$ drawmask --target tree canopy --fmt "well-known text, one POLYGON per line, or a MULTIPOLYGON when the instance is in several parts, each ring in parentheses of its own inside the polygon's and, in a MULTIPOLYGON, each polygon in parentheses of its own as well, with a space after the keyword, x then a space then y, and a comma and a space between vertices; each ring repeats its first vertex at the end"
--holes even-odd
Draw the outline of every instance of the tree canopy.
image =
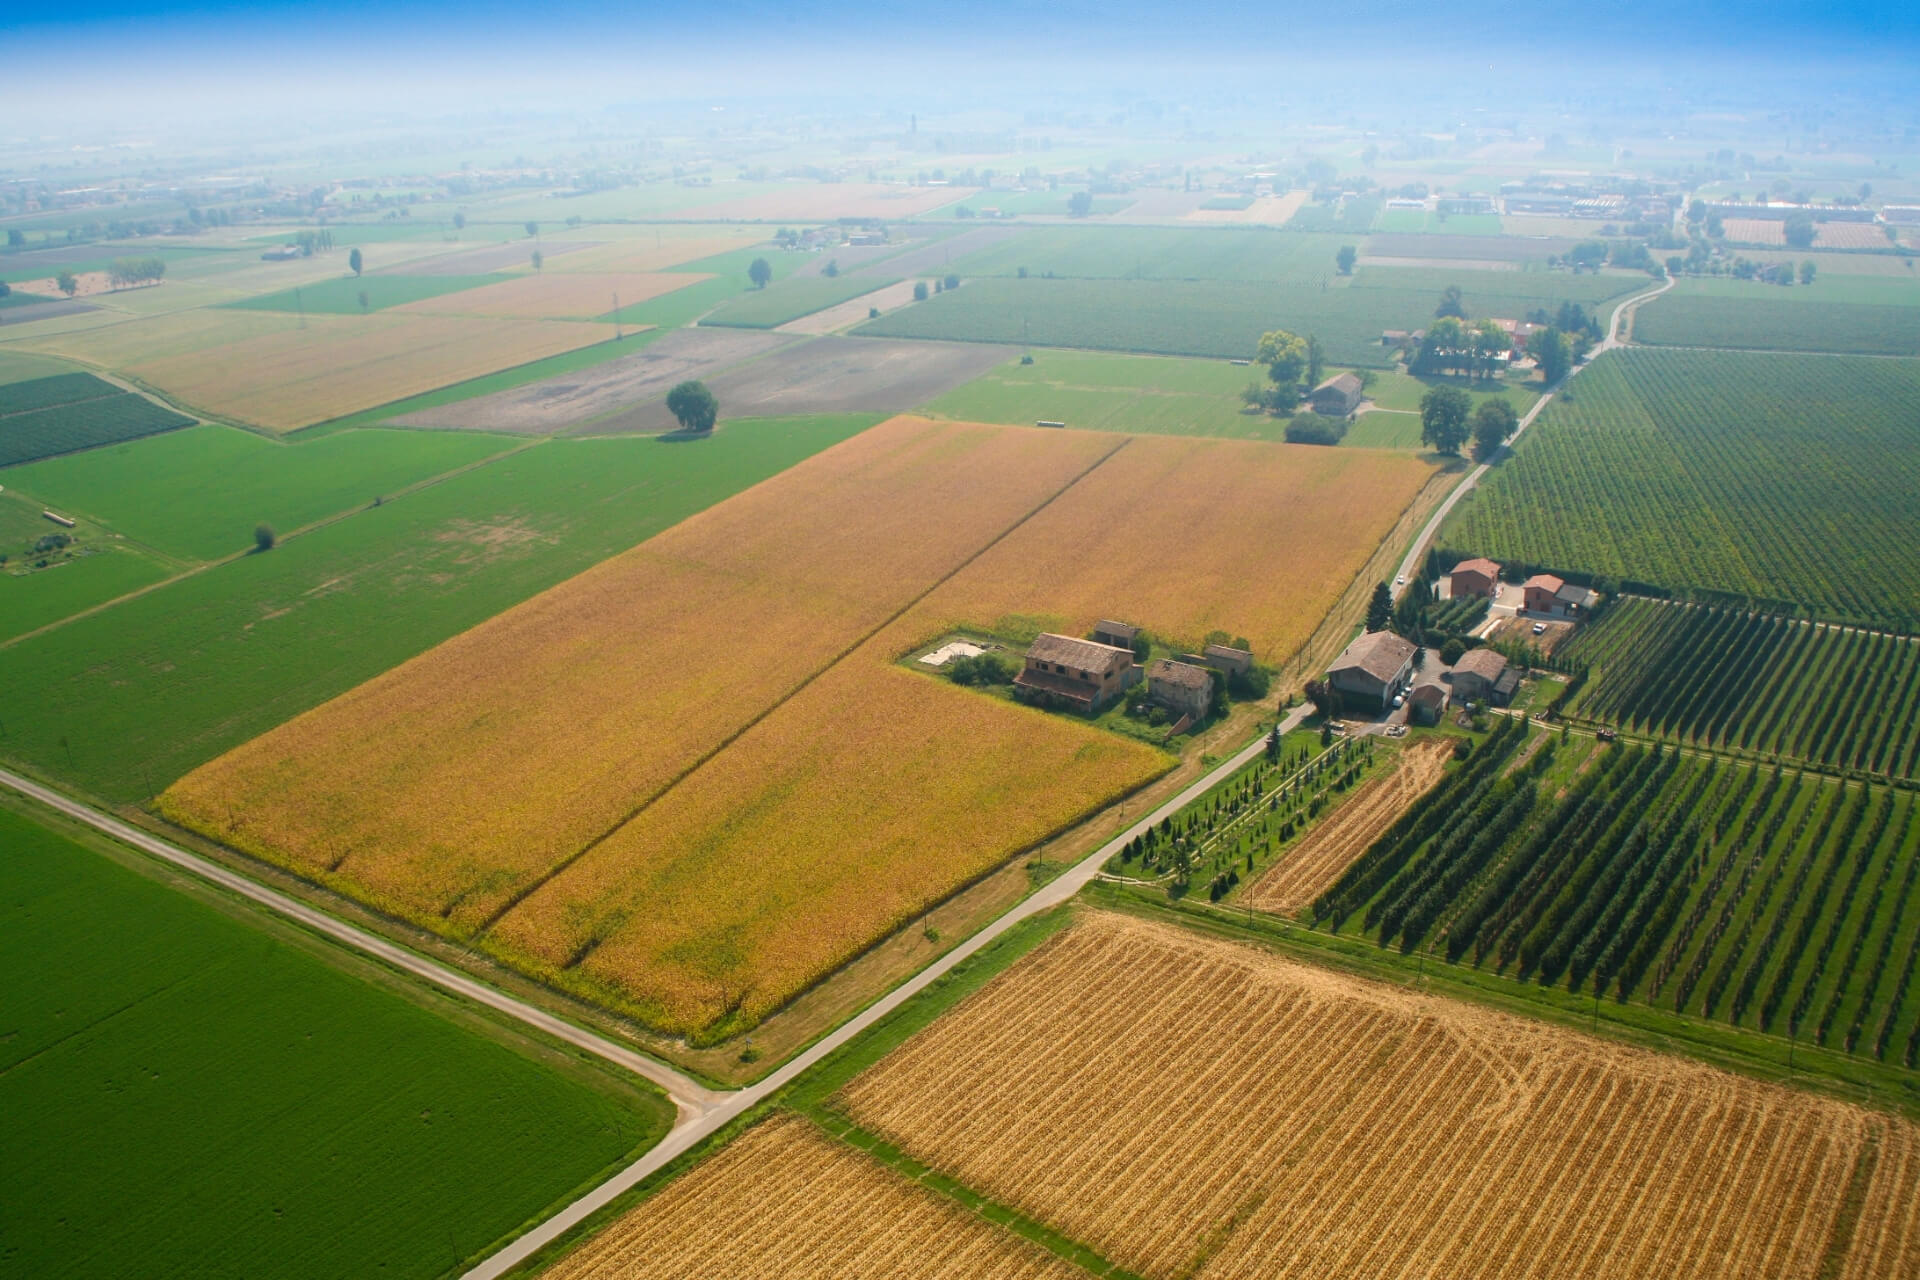
POLYGON ((1310 354, 1307 341, 1290 331, 1275 330, 1263 333, 1256 351, 1256 360, 1268 367, 1270 377, 1275 383, 1297 384, 1307 370, 1310 354))
POLYGON ((757 257, 750 264, 748 270, 749 279, 756 289, 764 289, 772 277, 772 269, 768 260, 763 257, 757 257))
POLYGON ((1068 209, 1071 216, 1078 217, 1084 217, 1091 213, 1093 200, 1090 192, 1081 191, 1073 194, 1068 200, 1068 209))
POLYGON ((1333 417, 1311 412, 1300 412, 1291 418, 1284 430, 1284 437, 1287 442, 1304 444, 1333 445, 1339 444, 1346 433, 1348 424, 1344 418, 1333 417))
POLYGON ((364 264, 363 252, 360 248, 356 247, 350 250, 348 262, 350 269, 356 277, 362 275, 364 264))
POLYGON ((1468 314, 1465 307, 1462 291, 1457 285, 1449 285, 1444 289, 1439 303, 1434 313, 1436 317, 1452 317, 1464 320, 1468 314))
POLYGON ((718 401, 709 388, 700 380, 686 380, 674 386, 667 396, 667 406, 685 431, 702 433, 711 432, 717 420, 718 401))
POLYGON ((1384 581, 1376 584, 1370 600, 1365 627, 1366 632, 1376 632, 1386 629, 1393 616, 1393 602, 1390 589, 1384 581))
POLYGON ((1458 454, 1469 435, 1469 416, 1472 410, 1471 396, 1458 388, 1442 386, 1431 389, 1422 397, 1420 408, 1422 423, 1422 440, 1442 454, 1458 454))
POLYGON ((1357 251, 1355 246, 1345 245, 1338 250, 1336 257, 1336 264, 1338 272, 1343 275, 1349 275, 1353 272, 1357 259, 1357 251))
POLYGON ((1557 327, 1550 327, 1533 335, 1529 345, 1529 351, 1538 364, 1546 384, 1550 386, 1560 381, 1570 372, 1572 365, 1572 347, 1568 336, 1557 327))
POLYGON ((1511 404, 1503 398, 1491 398, 1480 404, 1473 414, 1472 424, 1475 458, 1483 462, 1490 460, 1511 436, 1518 425, 1518 415, 1511 404))

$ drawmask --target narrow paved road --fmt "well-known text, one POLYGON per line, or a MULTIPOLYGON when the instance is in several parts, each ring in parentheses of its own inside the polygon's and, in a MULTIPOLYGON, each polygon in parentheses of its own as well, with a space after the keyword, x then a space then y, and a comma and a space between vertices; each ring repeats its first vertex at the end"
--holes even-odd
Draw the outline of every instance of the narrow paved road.
POLYGON ((660 1086, 680 1109, 680 1124, 713 1108, 721 1097, 684 1074, 634 1050, 576 1026, 533 1005, 504 994, 464 974, 409 951, 381 937, 345 923, 299 901, 12 772, 0 768, 0 783, 99 831, 265 907, 282 916, 428 982, 506 1014, 527 1025, 597 1055, 660 1086))
MULTIPOLYGON (((1623 321, 1641 304, 1673 287, 1675 281, 1671 277, 1654 288, 1628 298, 1615 307, 1605 338, 1591 350, 1587 361, 1576 365, 1562 382, 1542 395, 1520 420, 1507 447, 1527 429, 1565 385, 1602 353, 1625 345, 1619 336, 1623 321)), ((1474 489, 1493 463, 1482 463, 1475 466, 1436 509, 1401 563, 1392 593, 1397 598, 1404 590, 1423 560, 1442 523, 1461 499, 1474 489)))
MULTIPOLYGON (((356 927, 17 774, 0 768, 0 783, 97 830, 252 901, 350 947, 484 1005, 634 1072, 664 1089, 678 1107, 678 1120, 667 1136, 642 1157, 466 1273, 462 1280, 495 1280, 626 1191, 798 1077, 1023 920, 1064 903, 1086 885, 1123 846, 1196 799, 1253 759, 1265 748, 1264 732, 1170 799, 1136 821, 1111 840, 757 1084, 731 1093, 711 1090, 670 1067, 356 927)), ((1281 720, 1282 732, 1297 728, 1312 708, 1304 703, 1281 720)))

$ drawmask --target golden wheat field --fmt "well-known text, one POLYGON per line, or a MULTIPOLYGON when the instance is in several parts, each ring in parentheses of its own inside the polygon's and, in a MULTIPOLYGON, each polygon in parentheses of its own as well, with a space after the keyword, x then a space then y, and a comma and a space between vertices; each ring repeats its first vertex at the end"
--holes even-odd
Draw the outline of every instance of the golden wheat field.
POLYGON ((684 1280, 692 1276, 732 1280, 781 1280, 801 1276, 830 1276, 847 1280, 891 1280, 908 1275, 930 1280, 1072 1280, 1085 1274, 1028 1241, 909 1180, 856 1149, 823 1134, 804 1119, 780 1117, 763 1122, 620 1218, 545 1272, 543 1280, 684 1280))
POLYGON ((80 358, 116 367, 197 408, 271 429, 292 430, 610 338, 612 327, 578 323, 395 315, 325 316, 293 317, 251 311, 222 314, 204 321, 198 314, 137 322, 154 333, 122 334, 134 324, 69 336, 71 344, 86 347, 80 358))
POLYGON ((1394 821, 1440 780, 1453 747, 1450 740, 1430 737, 1405 746, 1392 771, 1372 778, 1314 828, 1259 879, 1245 896, 1246 903, 1264 910, 1291 913, 1301 910, 1327 889, 1394 821))
POLYGON ((478 316, 504 318, 593 319, 613 312, 615 297, 623 308, 712 278, 698 273, 628 272, 598 273, 544 272, 409 303, 390 309, 397 314, 478 316))
POLYGON ((1197 644, 1213 629, 1249 638, 1262 662, 1279 662, 1304 642, 1435 470, 1411 455, 1173 436, 1130 437, 1121 451, 926 600, 916 612, 918 628, 929 633, 947 624, 991 625, 1006 614, 1047 615, 1061 628, 1079 635, 1101 617, 1116 617, 1185 644, 1197 644))
POLYGON ((630 1011, 651 1025, 672 1031, 725 1031, 728 1018, 750 1025, 914 915, 1022 849, 1171 767, 1173 759, 1139 742, 1063 717, 993 699, 905 670, 870 652, 839 663, 504 917, 489 941, 520 967, 604 1005, 630 1011))
POLYGON ((21 343, 22 348, 116 370, 139 364, 190 356, 251 337, 298 329, 299 317, 279 313, 207 309, 118 321, 103 327, 32 338, 21 343))
POLYGON ((1855 1233, 1844 1275, 1912 1276, 1916 1192, 1912 1126, 1900 1120, 1492 1011, 1370 983, 1153 923, 1099 913, 1085 918, 853 1082, 840 1098, 850 1115, 918 1160, 1034 1217, 1145 1277, 1473 1276, 1482 1277, 1813 1277, 1823 1274, 1852 1178, 1876 1139, 1884 1149, 1865 1190, 1874 1230, 1855 1233))
POLYGON ((170 818, 431 927, 462 936, 739 732, 1113 448, 1112 438, 986 428, 953 430, 904 421, 871 430, 689 520, 216 759, 176 783, 160 801, 170 818))

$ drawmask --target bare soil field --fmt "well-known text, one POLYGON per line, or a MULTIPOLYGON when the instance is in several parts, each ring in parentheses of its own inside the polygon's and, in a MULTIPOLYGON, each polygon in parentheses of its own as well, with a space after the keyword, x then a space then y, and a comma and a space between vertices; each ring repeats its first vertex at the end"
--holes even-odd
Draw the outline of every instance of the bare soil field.
POLYGON ((1300 911, 1330 886, 1390 825, 1440 779, 1452 750, 1450 741, 1430 737, 1405 746, 1393 771, 1370 780, 1309 834, 1250 889, 1245 900, 1260 909, 1291 914, 1300 911))
POLYGON ((402 274, 420 276, 452 275, 481 275, 519 267, 529 267, 532 253, 536 248, 541 252, 549 270, 557 269, 562 257, 601 246, 599 241, 543 241, 526 240, 468 248, 400 266, 388 267, 370 274, 402 274))
POLYGON ((1309 194, 1306 190, 1296 190, 1279 195, 1256 198, 1247 208, 1237 210, 1195 209, 1183 215, 1183 221, 1229 225, 1253 224, 1268 225, 1283 225, 1307 202, 1309 194))
POLYGON ((881 274, 902 277, 942 275, 952 265, 968 255, 1001 243, 1020 233, 1014 226, 986 226, 969 230, 957 235, 937 239, 859 268, 855 274, 881 274))
POLYGON ((1370 983, 1166 925, 1092 913, 851 1083, 838 1100, 853 1118, 917 1160, 1083 1243, 1143 1277, 1449 1276, 1520 1277, 1893 1277, 1912 1273, 1916 1195, 1913 1126, 1895 1118, 1479 1007, 1370 983), (1863 1187, 1867 1211, 1849 1245, 1836 1234, 1874 1143, 1885 1149, 1863 1187))
POLYGON ((778 326, 775 332, 815 335, 832 333, 849 327, 870 317, 871 312, 877 309, 882 314, 913 302, 914 280, 902 280, 869 293, 778 326))
POLYGON ((1545 633, 1534 635, 1532 629, 1538 619, 1519 617, 1509 617, 1500 620, 1486 638, 1490 641, 1535 645, 1544 655, 1551 655, 1557 646, 1571 637, 1575 629, 1574 623, 1560 620, 1544 620, 1545 633))
POLYGON ((842 217, 895 218, 910 217, 973 195, 974 188, 864 183, 814 183, 797 185, 722 203, 701 206, 701 218, 759 220, 805 220, 824 221, 842 217))
MULTIPOLYGON (((718 371, 777 348, 788 340, 764 331, 694 327, 667 333, 628 356, 501 392, 407 414, 395 419, 396 424, 524 434, 553 434, 584 426, 623 409, 660 400, 671 386, 686 378, 711 379, 718 371)), ((671 431, 679 425, 665 413, 657 431, 671 431)))
MULTIPOLYGON (((104 271, 91 271, 77 274, 75 278, 77 283, 75 298, 107 294, 118 291, 113 288, 109 274, 104 271)), ((60 299, 66 297, 58 287, 57 277, 51 277, 17 283, 12 286, 18 292, 38 295, 52 299, 60 299)), ((142 285, 138 288, 150 288, 154 285, 142 285)))
POLYGON ((395 314, 460 315, 513 319, 518 318, 591 320, 614 312, 616 296, 620 307, 630 306, 712 278, 700 273, 550 273, 542 272, 390 308, 395 314))
POLYGON ((98 310, 97 306, 91 303, 56 296, 53 300, 19 305, 0 310, 0 326, 30 323, 36 321, 53 319, 98 310))
POLYGON ((1890 243, 1882 227, 1871 223, 1823 222, 1816 225, 1814 248, 1821 249, 1851 250, 1862 249, 1888 250, 1890 243))
MULTIPOLYGON (((708 382, 721 405, 722 418, 853 412, 904 412, 980 375, 1018 354, 1013 348, 982 344, 824 336, 785 347, 753 362, 720 372, 708 382)), ((622 432, 665 433, 677 426, 662 399, 635 406, 631 411, 594 421, 589 428, 595 434, 622 432)))
POLYGON ((886 1280, 909 1275, 927 1280, 1074 1280, 1085 1273, 1017 1235, 969 1211, 948 1197, 927 1189, 799 1118, 780 1117, 762 1123, 622 1217, 543 1274, 546 1280, 685 1280, 691 1277, 767 1280, 829 1275, 844 1280, 886 1280))

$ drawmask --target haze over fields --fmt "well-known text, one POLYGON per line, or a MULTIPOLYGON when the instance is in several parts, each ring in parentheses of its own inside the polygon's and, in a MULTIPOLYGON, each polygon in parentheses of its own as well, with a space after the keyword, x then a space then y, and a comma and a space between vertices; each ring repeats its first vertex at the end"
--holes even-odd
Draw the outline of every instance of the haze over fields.
POLYGON ((1489 1275, 1893 1280, 1920 1275, 1920 66, 1920 9, 1905 3, 1483 12, 1202 3, 504 6, 87 1, 8 17, 0 110, 0 1117, 0 1273, 109 1280, 148 1275, 645 1278, 1489 1275))

